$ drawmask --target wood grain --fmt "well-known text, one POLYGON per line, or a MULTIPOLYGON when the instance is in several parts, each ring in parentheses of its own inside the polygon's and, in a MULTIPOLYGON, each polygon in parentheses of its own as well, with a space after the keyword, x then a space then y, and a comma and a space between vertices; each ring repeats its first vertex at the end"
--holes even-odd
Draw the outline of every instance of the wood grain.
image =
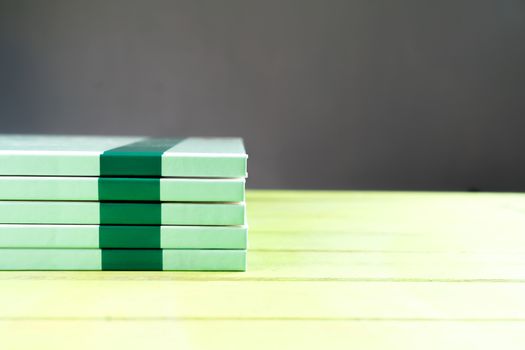
POLYGON ((513 194, 390 192, 326 192, 250 191, 248 197, 250 236, 249 271, 244 273, 120 272, 0 272, 0 338, 7 349, 54 349, 66 347, 108 349, 120 348, 169 347, 193 349, 270 348, 303 349, 336 348, 383 349, 393 347, 407 349, 524 348, 525 341, 525 195, 513 194))

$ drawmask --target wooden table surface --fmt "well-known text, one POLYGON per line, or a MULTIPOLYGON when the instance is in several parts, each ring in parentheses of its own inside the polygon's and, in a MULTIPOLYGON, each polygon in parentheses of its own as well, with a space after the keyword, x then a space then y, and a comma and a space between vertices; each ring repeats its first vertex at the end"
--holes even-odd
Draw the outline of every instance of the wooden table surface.
POLYGON ((245 273, 121 272, 0 272, 0 346, 1 350, 22 349, 229 349, 449 349, 525 349, 525 194, 507 194, 392 192, 326 192, 250 191, 248 195, 250 234, 249 270, 245 273))

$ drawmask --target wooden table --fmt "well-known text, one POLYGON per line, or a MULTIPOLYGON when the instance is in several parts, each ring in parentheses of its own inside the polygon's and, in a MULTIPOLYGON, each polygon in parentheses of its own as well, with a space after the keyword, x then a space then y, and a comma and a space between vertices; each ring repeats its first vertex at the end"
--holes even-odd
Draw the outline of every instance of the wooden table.
POLYGON ((358 349, 523 349, 525 345, 525 195, 515 194, 363 192, 321 192, 251 191, 248 195, 250 234, 249 271, 245 273, 123 272, 0 272, 0 349, 114 349, 358 349))

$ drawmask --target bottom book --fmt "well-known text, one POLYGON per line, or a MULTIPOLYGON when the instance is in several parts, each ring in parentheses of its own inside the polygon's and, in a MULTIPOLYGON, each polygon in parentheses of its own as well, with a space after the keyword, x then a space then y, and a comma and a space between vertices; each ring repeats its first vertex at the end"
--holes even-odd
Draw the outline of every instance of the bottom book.
POLYGON ((0 249, 0 270, 96 270, 131 271, 135 270, 148 271, 246 271, 246 250, 213 250, 187 249, 0 249))

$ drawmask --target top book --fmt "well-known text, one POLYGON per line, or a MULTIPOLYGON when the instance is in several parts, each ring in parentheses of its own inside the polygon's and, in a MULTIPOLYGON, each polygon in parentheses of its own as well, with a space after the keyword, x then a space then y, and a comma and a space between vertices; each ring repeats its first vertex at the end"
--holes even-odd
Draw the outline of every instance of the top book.
POLYGON ((0 175, 104 176, 177 177, 246 177, 247 157, 242 140, 238 138, 157 138, 110 136, 106 137, 92 136, 0 135, 0 175))

